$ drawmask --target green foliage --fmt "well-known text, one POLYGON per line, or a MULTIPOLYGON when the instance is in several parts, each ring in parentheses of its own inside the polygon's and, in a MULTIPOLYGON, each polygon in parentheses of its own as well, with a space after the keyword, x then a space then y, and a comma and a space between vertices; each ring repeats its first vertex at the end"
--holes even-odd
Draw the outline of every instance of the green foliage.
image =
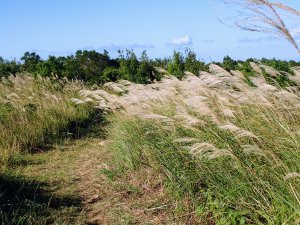
POLYGON ((30 52, 25 52, 21 59, 23 62, 22 67, 21 65, 21 70, 24 71, 31 73, 35 73, 37 69, 37 65, 41 62, 41 57, 37 54, 35 52, 29 53, 30 52))
POLYGON ((223 63, 222 61, 221 67, 229 72, 231 71, 229 70, 237 70, 238 66, 238 62, 234 60, 227 55, 227 56, 223 58, 223 63))
POLYGON ((173 75, 180 79, 182 79, 184 75, 184 71, 185 67, 184 62, 184 58, 182 54, 179 52, 175 51, 174 50, 173 55, 172 59, 169 62, 167 68, 168 68, 168 72, 173 75))
POLYGON ((103 72, 103 81, 112 81, 114 82, 122 78, 122 74, 120 73, 120 69, 112 67, 107 67, 103 72))
POLYGON ((79 75, 78 79, 80 79, 84 80, 89 83, 98 83, 102 84, 106 81, 104 75, 103 77, 103 72, 108 65, 109 59, 110 61, 107 51, 102 54, 95 51, 96 50, 90 51, 86 51, 88 50, 80 51, 80 50, 75 53, 76 62, 79 66, 80 75, 79 75))
POLYGON ((2 77, 6 77, 11 74, 14 75, 18 72, 20 71, 20 64, 15 60, 10 61, 6 60, 4 60, 1 56, 0 58, 0 78, 2 77))
POLYGON ((276 82, 278 83, 281 88, 285 88, 291 86, 296 86, 296 83, 290 80, 287 74, 283 73, 279 73, 281 74, 276 78, 276 82))
POLYGON ((46 61, 42 61, 37 64, 36 73, 42 76, 43 77, 48 77, 55 76, 62 77, 63 68, 66 58, 62 57, 49 56, 47 60, 46 61))
POLYGON ((196 75, 196 77, 199 73, 200 69, 199 65, 199 61, 197 59, 196 53, 190 49, 186 49, 185 52, 185 70, 190 72, 196 75))
POLYGON ((287 72, 292 74, 293 73, 290 68, 291 67, 289 62, 288 61, 280 60, 274 59, 276 58, 270 59, 263 58, 261 59, 261 63, 263 63, 263 64, 271 67, 279 71, 282 71, 287 72))
POLYGON ((161 67, 166 70, 167 70, 168 66, 168 64, 170 60, 169 58, 156 58, 152 61, 152 65, 155 67, 161 67))
POLYGON ((197 59, 197 57, 196 53, 192 50, 188 48, 186 48, 185 52, 185 56, 184 63, 185 71, 187 71, 191 72, 195 75, 198 76, 200 71, 204 71, 208 72, 208 65, 207 65, 203 62, 197 59))
POLYGON ((157 78, 154 72, 154 67, 152 66, 150 61, 147 55, 146 51, 143 51, 140 60, 140 64, 137 73, 138 79, 139 77, 139 82, 137 83, 147 83, 150 81, 152 82, 157 78))
POLYGON ((133 51, 127 50, 126 51, 126 55, 124 55, 122 51, 119 51, 119 59, 118 59, 120 66, 120 73, 121 73, 123 78, 134 82, 138 82, 139 78, 137 74, 139 63, 137 57, 133 51))

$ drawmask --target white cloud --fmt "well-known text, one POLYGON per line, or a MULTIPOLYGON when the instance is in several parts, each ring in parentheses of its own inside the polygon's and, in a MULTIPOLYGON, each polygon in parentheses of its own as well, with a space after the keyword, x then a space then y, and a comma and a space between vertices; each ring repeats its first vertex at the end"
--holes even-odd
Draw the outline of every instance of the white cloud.
POLYGON ((291 29, 290 32, 293 38, 295 38, 300 37, 300 28, 296 28, 298 29, 291 29))
POLYGON ((191 45, 193 41, 192 42, 192 38, 188 35, 185 35, 185 36, 174 38, 171 43, 172 45, 181 46, 187 45, 191 45))

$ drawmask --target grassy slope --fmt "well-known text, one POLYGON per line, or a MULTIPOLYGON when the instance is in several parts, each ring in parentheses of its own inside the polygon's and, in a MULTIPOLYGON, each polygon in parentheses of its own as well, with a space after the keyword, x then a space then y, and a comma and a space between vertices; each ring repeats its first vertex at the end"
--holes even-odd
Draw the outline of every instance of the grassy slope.
MULTIPOLYGON (((158 121, 154 122, 123 115, 112 116, 108 131, 108 148, 99 144, 103 139, 81 139, 71 144, 62 144, 74 121, 87 121, 93 114, 88 106, 76 106, 68 101, 82 86, 70 83, 62 89, 46 79, 35 82, 25 79, 31 86, 25 85, 20 81, 14 80, 12 86, 7 85, 1 91, 2 101, 10 100, 2 105, 0 118, 7 123, 0 123, 2 131, 0 133, 1 147, 4 152, 1 159, 8 167, 0 173, 0 219, 3 224, 83 224, 88 221, 106 224, 267 224, 300 224, 300 182, 296 177, 300 170, 299 146, 300 140, 299 132, 300 116, 298 111, 288 110, 280 105, 273 108, 260 107, 254 104, 247 106, 234 108, 238 117, 230 119, 223 118, 220 113, 219 118, 224 124, 230 122, 250 132, 256 136, 242 135, 221 129, 208 118, 193 112, 189 112, 203 121, 203 125, 192 127, 185 126, 179 121, 175 121, 173 130, 158 121), (182 143, 173 141, 183 137, 196 138, 198 143, 212 144, 215 148, 196 147, 191 143, 182 143), (16 93, 18 97, 14 95, 8 98, 10 93, 16 93), (32 93, 38 93, 36 99, 32 93), (46 94, 51 97, 41 98, 46 94), (53 143, 60 144, 53 148, 53 143), (96 193, 96 197, 90 199, 96 193)), ((167 109, 156 109, 157 113, 170 117, 174 116, 174 106, 167 109)), ((213 109, 217 114, 220 109, 212 104, 213 109)))
MULTIPOLYGON (((123 169, 131 171, 139 170, 146 165, 164 175, 165 179, 164 185, 167 187, 174 199, 178 199, 178 206, 184 198, 190 202, 189 207, 184 209, 182 213, 184 215, 188 209, 191 215, 196 217, 195 221, 206 224, 298 224, 300 216, 300 184, 298 179, 300 168, 299 146, 300 140, 299 132, 300 116, 299 112, 285 109, 280 105, 272 109, 254 105, 236 107, 237 117, 229 121, 241 128, 251 132, 254 136, 244 133, 236 133, 221 129, 207 118, 193 113, 206 122, 204 126, 190 127, 183 126, 179 121, 175 121, 175 129, 172 133, 162 122, 147 121, 132 117, 117 116, 112 119, 111 134, 110 138, 114 140, 110 148, 115 154, 116 161, 123 169), (195 145, 191 143, 174 143, 175 139, 184 137, 196 138, 198 143, 212 144, 217 148, 195 145)), ((167 112, 168 116, 172 115, 172 111, 167 112)), ((166 111, 161 113, 166 115, 166 111)), ((225 118, 220 118, 225 122, 225 118)))

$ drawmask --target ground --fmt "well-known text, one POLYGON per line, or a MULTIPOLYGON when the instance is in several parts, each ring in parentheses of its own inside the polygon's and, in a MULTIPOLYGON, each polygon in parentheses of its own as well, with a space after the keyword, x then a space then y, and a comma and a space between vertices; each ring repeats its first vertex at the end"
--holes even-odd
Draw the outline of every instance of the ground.
MULTIPOLYGON (((107 148, 108 141, 100 138, 83 138, 82 140, 70 141, 47 152, 42 152, 30 155, 16 157, 13 167, 6 171, 6 174, 10 174, 6 181, 7 185, 0 187, 4 190, 10 184, 14 186, 14 190, 15 197, 18 203, 7 209, 6 213, 13 213, 24 211, 23 219, 25 224, 28 222, 32 224, 120 224, 173 224, 169 220, 169 215, 170 209, 174 207, 170 201, 162 185, 163 178, 157 173, 151 169, 147 168, 127 174, 119 171, 115 173, 114 168, 110 167, 111 156, 107 148), (11 182, 13 176, 20 183, 17 186, 11 182), (32 181, 30 186, 20 180, 32 181), (28 192, 28 195, 24 196, 25 188, 28 192), (26 201, 31 201, 32 204, 28 205, 26 201), (35 209, 41 207, 41 211, 35 209), (30 194, 31 198, 27 198, 30 194)), ((7 196, 7 201, 12 201, 12 196, 7 196)), ((12 194, 11 189, 8 193, 12 194)))

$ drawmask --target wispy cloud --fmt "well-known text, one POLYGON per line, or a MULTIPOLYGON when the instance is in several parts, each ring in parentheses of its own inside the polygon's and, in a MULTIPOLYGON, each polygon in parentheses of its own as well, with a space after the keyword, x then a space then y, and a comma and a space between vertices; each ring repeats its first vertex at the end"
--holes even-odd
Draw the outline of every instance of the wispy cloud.
POLYGON ((212 39, 208 39, 206 40, 202 40, 199 42, 206 43, 215 43, 216 41, 212 39))
POLYGON ((300 38, 300 28, 294 28, 296 29, 291 29, 290 32, 293 38, 300 38))
POLYGON ((176 46, 181 47, 179 46, 184 46, 191 45, 193 42, 192 38, 188 35, 184 35, 186 36, 178 37, 174 38, 171 42, 170 44, 176 46))
POLYGON ((238 43, 260 43, 266 41, 273 41, 280 40, 280 38, 275 36, 267 36, 269 37, 253 38, 247 38, 249 37, 242 38, 238 40, 238 43))
POLYGON ((147 44, 134 43, 133 44, 123 45, 118 45, 114 44, 104 45, 97 48, 99 50, 104 50, 113 51, 127 49, 150 49, 156 47, 152 44, 146 43, 147 44))

